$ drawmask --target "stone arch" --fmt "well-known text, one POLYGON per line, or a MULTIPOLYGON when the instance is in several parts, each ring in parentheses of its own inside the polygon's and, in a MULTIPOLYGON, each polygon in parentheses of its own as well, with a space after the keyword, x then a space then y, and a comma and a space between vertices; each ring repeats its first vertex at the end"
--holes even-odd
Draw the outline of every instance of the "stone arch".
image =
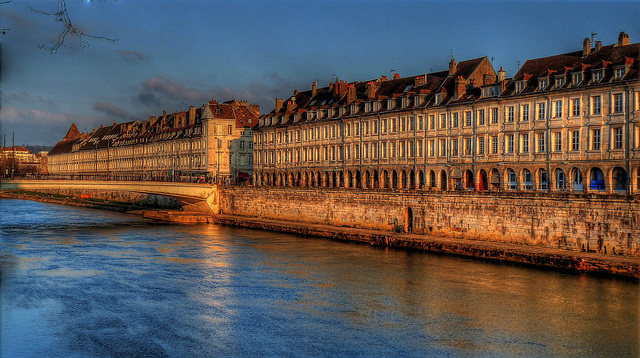
POLYGON ((391 186, 393 189, 397 189, 398 187, 398 175, 396 170, 393 170, 392 173, 392 179, 391 186))
POLYGON ((401 182, 400 184, 402 189, 406 189, 407 187, 407 172, 404 170, 402 170, 401 173, 401 182))
POLYGON ((478 173, 478 177, 477 190, 480 191, 484 191, 489 189, 489 182, 487 173, 484 169, 480 169, 478 173))
POLYGON ((362 188, 362 181, 361 174, 359 170, 357 170, 356 169, 354 178, 355 180, 354 185, 355 183, 355 188, 362 188))
POLYGON ((559 168, 555 168, 553 176, 554 180, 554 190, 559 191, 564 191, 566 190, 566 186, 567 180, 566 175, 563 169, 559 168))
POLYGON ((378 170, 374 170, 373 173, 373 188, 380 188, 380 178, 378 170))
POLYGON ((464 188, 467 189, 475 189, 475 183, 474 176, 473 172, 469 169, 466 169, 464 175, 464 188))
POLYGON ((306 187, 310 186, 309 185, 309 173, 307 172, 305 172, 304 176, 304 180, 303 185, 306 187))
POLYGON ((390 181, 389 172, 386 170, 383 171, 382 184, 384 188, 390 188, 390 181))
POLYGON ((414 170, 411 170, 409 174, 409 188, 412 189, 416 189, 416 174, 414 170))
POLYGON ((365 178, 363 187, 368 189, 369 188, 373 187, 372 186, 371 172, 369 170, 365 170, 364 173, 365 178))
POLYGON ((538 170, 537 168, 536 179, 536 189, 539 190, 545 191, 549 190, 549 174, 546 169, 547 168, 539 168, 538 170))
POLYGON ((611 171, 611 179, 610 181, 612 190, 617 193, 626 193, 628 186, 628 176, 626 170, 620 167, 614 167, 611 171))
POLYGON ((424 189, 426 185, 426 179, 425 174, 423 170, 419 170, 418 175, 419 179, 418 180, 418 184, 420 189, 424 189))
POLYGON ((582 171, 578 168, 573 168, 571 171, 571 180, 572 190, 575 191, 580 192, 584 191, 583 176, 582 171))
POLYGON ((491 171, 490 177, 489 182, 490 180, 490 186, 491 190, 500 190, 501 186, 501 176, 499 171, 497 168, 493 168, 491 171))
POLYGON ((440 173, 440 189, 442 190, 446 190, 448 189, 447 174, 445 170, 441 170, 440 173))
POLYGON ((343 186, 344 188, 344 173, 345 172, 341 171, 339 173, 339 184, 338 186, 342 188, 343 186))
POLYGON ((334 187, 338 187, 338 176, 336 171, 333 171, 332 174, 332 181, 331 186, 334 187))
POLYGON ((595 191, 604 191, 606 188, 604 172, 600 168, 596 167, 592 167, 589 172, 589 189, 595 191))
POLYGON ((429 173, 429 180, 428 185, 430 189, 435 188, 437 185, 436 175, 434 170, 430 170, 429 173))
POLYGON ((518 178, 517 174, 515 170, 511 168, 508 168, 505 172, 505 180, 506 186, 508 190, 517 190, 518 188, 518 178))
POLYGON ((322 172, 318 171, 316 173, 316 181, 315 186, 317 187, 321 187, 321 183, 322 179, 321 173, 322 172))
POLYGON ((353 188, 354 183, 353 178, 353 173, 352 171, 348 171, 347 174, 346 183, 346 187, 349 188, 353 188))
POLYGON ((522 170, 521 174, 521 178, 520 182, 522 183, 522 189, 527 190, 533 190, 533 175, 531 171, 526 168, 522 170))

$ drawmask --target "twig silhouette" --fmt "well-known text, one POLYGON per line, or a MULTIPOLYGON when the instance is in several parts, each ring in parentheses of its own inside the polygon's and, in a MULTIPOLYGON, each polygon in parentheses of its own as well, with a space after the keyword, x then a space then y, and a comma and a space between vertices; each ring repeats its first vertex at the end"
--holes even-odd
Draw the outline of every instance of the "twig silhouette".
POLYGON ((68 13, 65 0, 58 0, 58 10, 54 13, 49 13, 34 9, 31 7, 28 8, 33 12, 49 16, 54 16, 56 22, 62 22, 64 25, 63 31, 58 35, 58 39, 55 45, 48 47, 43 44, 38 46, 40 49, 49 51, 53 54, 57 52, 60 47, 63 46, 66 36, 69 35, 80 38, 82 42, 81 48, 85 48, 89 46, 88 40, 90 39, 103 41, 111 43, 115 43, 118 39, 112 39, 104 37, 90 35, 83 32, 76 26, 71 23, 68 13))

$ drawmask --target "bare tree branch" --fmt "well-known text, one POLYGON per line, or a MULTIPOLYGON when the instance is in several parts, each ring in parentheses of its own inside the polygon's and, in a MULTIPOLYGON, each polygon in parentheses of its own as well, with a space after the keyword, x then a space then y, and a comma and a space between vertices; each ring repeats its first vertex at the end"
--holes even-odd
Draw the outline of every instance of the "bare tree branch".
POLYGON ((61 22, 65 25, 62 31, 58 36, 58 39, 55 45, 48 47, 43 44, 38 46, 38 48, 49 51, 53 54, 57 52, 60 47, 63 46, 66 36, 69 35, 77 37, 82 41, 81 48, 85 48, 89 46, 88 40, 97 40, 114 43, 119 39, 112 39, 100 36, 89 35, 83 32, 76 26, 71 23, 68 13, 65 0, 59 0, 57 12, 53 13, 50 13, 34 9, 30 7, 28 8, 33 12, 49 16, 54 16, 56 22, 61 22))

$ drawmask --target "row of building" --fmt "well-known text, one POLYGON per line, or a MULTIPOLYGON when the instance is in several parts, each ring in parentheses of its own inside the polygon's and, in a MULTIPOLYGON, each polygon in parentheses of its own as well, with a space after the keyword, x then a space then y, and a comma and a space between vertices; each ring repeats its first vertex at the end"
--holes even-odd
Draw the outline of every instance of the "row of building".
POLYGON ((5 146, 0 148, 0 177, 7 178, 11 178, 15 176, 32 176, 39 175, 46 172, 47 168, 47 151, 42 151, 36 154, 35 154, 25 147, 23 146, 13 146, 9 147, 5 146))
POLYGON ((70 175, 98 175, 158 179, 189 173, 235 181, 248 178, 255 185, 451 190, 460 189, 487 190, 543 190, 636 193, 640 187, 640 84, 638 79, 640 44, 631 44, 628 34, 621 32, 617 42, 606 46, 586 38, 580 51, 528 60, 511 79, 501 68, 497 73, 486 57, 457 62, 452 59, 447 70, 407 77, 398 75, 360 82, 335 81, 323 88, 313 83, 310 90, 297 92, 285 99, 278 98, 272 112, 260 116, 258 106, 235 101, 219 104, 213 101, 203 107, 141 122, 117 124, 84 135, 73 128, 50 153, 49 166, 51 173, 70 175))

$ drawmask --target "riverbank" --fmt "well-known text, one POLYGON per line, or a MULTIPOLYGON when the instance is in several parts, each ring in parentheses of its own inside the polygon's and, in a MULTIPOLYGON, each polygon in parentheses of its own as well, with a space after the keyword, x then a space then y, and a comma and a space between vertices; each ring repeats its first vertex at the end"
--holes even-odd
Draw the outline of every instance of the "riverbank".
POLYGON ((357 242, 375 246, 396 248, 439 253, 533 266, 547 268, 572 273, 584 273, 632 278, 636 280, 640 280, 640 262, 638 258, 620 255, 611 255, 588 252, 581 252, 533 246, 475 240, 431 236, 422 234, 406 234, 365 229, 293 222, 225 215, 214 215, 213 223, 231 226, 265 230, 328 238, 348 242, 357 242))

